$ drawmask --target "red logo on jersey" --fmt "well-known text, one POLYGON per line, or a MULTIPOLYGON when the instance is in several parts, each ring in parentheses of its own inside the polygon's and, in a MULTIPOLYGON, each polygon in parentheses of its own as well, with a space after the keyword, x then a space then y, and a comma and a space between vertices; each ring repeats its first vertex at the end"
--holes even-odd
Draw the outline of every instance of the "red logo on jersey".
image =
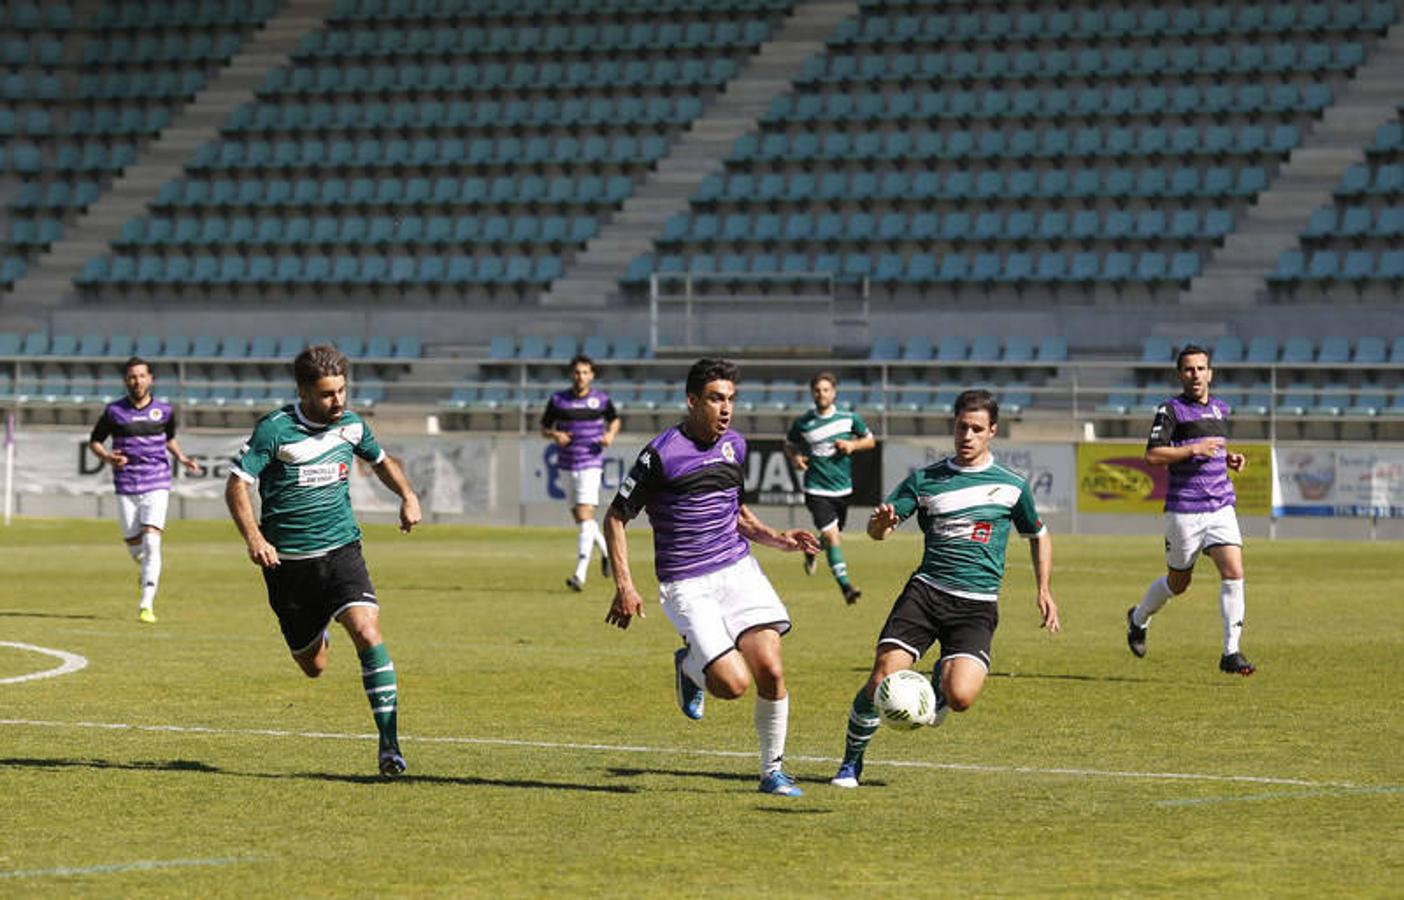
POLYGON ((345 463, 338 463, 338 480, 344 481, 349 479, 349 466, 345 463))
POLYGON ((971 536, 971 540, 980 543, 988 543, 991 537, 993 527, 991 523, 987 522, 978 522, 973 525, 971 536))

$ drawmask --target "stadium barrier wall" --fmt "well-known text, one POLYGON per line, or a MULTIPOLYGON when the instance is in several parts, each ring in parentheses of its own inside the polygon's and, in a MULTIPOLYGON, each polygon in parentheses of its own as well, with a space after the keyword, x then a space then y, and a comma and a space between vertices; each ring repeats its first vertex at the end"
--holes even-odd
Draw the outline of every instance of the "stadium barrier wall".
MULTIPOLYGON (((1248 443, 1234 446, 1250 458, 1244 473, 1236 475, 1240 516, 1248 536, 1301 536, 1361 539, 1404 539, 1404 448, 1248 443)), ((566 527, 570 521, 553 446, 532 436, 495 435, 381 436, 381 444, 401 461, 421 497, 427 522, 566 527)), ((1143 443, 996 442, 996 457, 1029 478, 1041 513, 1055 533, 1160 535, 1164 472, 1140 464, 1143 443)), ((23 516, 116 517, 109 470, 90 451, 86 429, 24 429, 15 433, 15 514, 23 516)), ((202 464, 194 476, 177 468, 171 506, 171 518, 224 519, 223 491, 231 462, 246 436, 243 432, 180 434, 182 448, 202 464)), ((797 472, 785 461, 779 440, 756 440, 747 465, 747 498, 769 522, 786 527, 809 526, 797 472)), ((870 506, 909 472, 948 455, 949 437, 925 439, 889 438, 858 467, 854 507, 870 506)), ((397 501, 359 461, 350 474, 351 498, 363 522, 396 522, 397 501)), ((642 436, 624 435, 605 452, 601 503, 607 503, 645 442, 642 436)), ((849 530, 862 529, 863 516, 850 516, 849 530)))

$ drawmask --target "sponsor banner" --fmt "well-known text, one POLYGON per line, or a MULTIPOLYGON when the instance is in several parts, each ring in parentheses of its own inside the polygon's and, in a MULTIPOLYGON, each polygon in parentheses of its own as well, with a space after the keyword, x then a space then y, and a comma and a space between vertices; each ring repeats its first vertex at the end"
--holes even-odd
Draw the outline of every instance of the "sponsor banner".
MULTIPOLYGON (((1040 513, 1071 511, 1074 498, 1073 478, 1074 472, 1074 454, 1071 444, 1030 444, 1008 443, 997 440, 991 446, 993 454, 1000 463, 1018 472, 1028 480, 1040 513)), ((890 481, 883 488, 884 495, 912 471, 940 461, 951 454, 952 447, 948 438, 944 443, 932 444, 890 440, 882 445, 883 469, 890 481)))
MULTIPOLYGON (((495 507, 495 453, 492 439, 416 437, 382 441, 382 446, 400 461, 419 495, 424 514, 458 515, 495 507)), ((24 494, 100 495, 113 493, 111 470, 91 452, 86 433, 23 430, 16 432, 15 491, 24 494)), ((193 473, 174 465, 172 493, 176 498, 222 499, 231 464, 247 437, 242 433, 215 435, 181 433, 177 436, 183 450, 200 464, 200 471, 193 473)), ((349 472, 305 466, 298 478, 325 484, 349 476, 352 503, 357 510, 396 512, 399 500, 380 483, 369 464, 357 458, 349 472)))
MULTIPOLYGON (((803 490, 803 473, 794 467, 784 453, 785 441, 758 439, 749 442, 743 503, 762 505, 803 505, 805 501, 803 490)), ((880 441, 872 450, 852 454, 853 493, 847 498, 850 505, 871 506, 881 501, 883 445, 880 441)))
MULTIPOLYGON (((535 440, 528 436, 519 441, 521 464, 520 500, 523 505, 564 503, 568 497, 568 483, 558 462, 559 449, 553 441, 535 440)), ((600 492, 600 506, 609 506, 622 481, 647 442, 634 437, 621 437, 604 451, 600 492)))
POLYGON ((1272 510, 1274 516, 1296 516, 1404 518, 1404 449, 1341 448, 1328 446, 1277 448, 1274 458, 1275 477, 1273 485, 1272 510))
MULTIPOLYGON (((1144 460, 1145 444, 1097 442, 1077 444, 1077 500, 1079 512, 1129 514, 1162 514, 1169 477, 1167 467, 1150 465, 1144 460)), ((1271 507, 1272 459, 1270 444, 1232 443, 1231 448, 1247 457, 1243 471, 1229 473, 1237 496, 1236 509, 1240 515, 1268 515, 1271 507)))

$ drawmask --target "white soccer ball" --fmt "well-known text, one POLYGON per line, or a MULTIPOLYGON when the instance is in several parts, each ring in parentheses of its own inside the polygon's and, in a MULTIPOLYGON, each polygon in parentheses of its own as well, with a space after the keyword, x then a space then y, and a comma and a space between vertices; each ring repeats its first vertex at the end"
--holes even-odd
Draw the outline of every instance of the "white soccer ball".
POLYGON ((882 680, 875 693, 874 701, 882 721, 887 726, 902 730, 911 730, 928 723, 936 707, 936 695, 928 678, 915 670, 905 669, 894 672, 882 680))

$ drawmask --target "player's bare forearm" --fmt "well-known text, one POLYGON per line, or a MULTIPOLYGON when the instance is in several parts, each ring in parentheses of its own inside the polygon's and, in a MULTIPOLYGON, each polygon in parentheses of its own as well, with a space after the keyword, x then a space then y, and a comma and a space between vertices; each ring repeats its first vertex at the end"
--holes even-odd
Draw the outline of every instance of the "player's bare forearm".
POLYGON ((635 615, 645 618, 642 599, 634 586, 628 560, 628 545, 625 520, 611 507, 606 514, 603 527, 607 551, 612 567, 616 589, 605 621, 625 630, 635 615))
POLYGON ((1207 437, 1191 443, 1175 446, 1160 446, 1149 448, 1144 455, 1145 461, 1150 465, 1165 466, 1185 461, 1197 457, 1214 457, 1224 450, 1225 440, 1221 437, 1207 437))
POLYGON ((184 453, 175 437, 167 440, 167 448, 169 453, 176 458, 178 462, 193 474, 199 471, 200 467, 198 462, 184 453))
POLYGON ((806 471, 808 467, 808 457, 802 453, 797 448, 787 443, 783 448, 783 452, 792 466, 799 471, 806 471))
POLYGON ((403 468, 395 458, 386 454, 379 464, 374 466, 373 470, 383 485, 397 495, 401 499, 400 520, 401 530, 407 534, 423 519, 418 498, 404 473, 403 468))
POLYGON ((1061 629, 1057 607, 1051 594, 1052 546, 1050 537, 1046 533, 1041 536, 1030 539, 1030 547, 1042 627, 1046 628, 1052 633, 1058 633, 1061 629))
POLYGON ((811 554, 817 554, 821 548, 817 538, 806 529, 793 529, 781 531, 772 528, 761 521, 744 503, 738 510, 737 529, 739 534, 748 540, 786 552, 802 551, 811 554))
POLYGON ((249 487, 236 475, 230 475, 226 483, 225 497, 226 505, 237 529, 245 541, 250 561, 262 567, 270 567, 278 565, 279 561, 276 549, 264 537, 253 514, 252 504, 249 498, 249 487))
POLYGON ((604 447, 610 446, 617 437, 622 427, 622 420, 616 417, 607 424, 605 432, 602 436, 601 443, 604 447))
POLYGON ((846 454, 852 454, 857 452, 861 452, 873 449, 876 445, 876 439, 874 435, 870 434, 850 440, 835 441, 835 445, 846 454))

